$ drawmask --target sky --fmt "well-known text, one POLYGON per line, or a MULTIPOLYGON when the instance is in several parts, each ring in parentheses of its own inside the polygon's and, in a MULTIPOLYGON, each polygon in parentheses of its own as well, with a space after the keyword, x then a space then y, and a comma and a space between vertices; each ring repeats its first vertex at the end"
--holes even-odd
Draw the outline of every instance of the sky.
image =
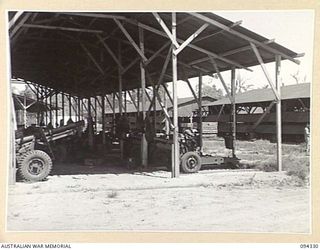
MULTIPOLYGON (((281 80, 284 85, 296 84, 295 79, 290 75, 298 73, 301 82, 312 82, 313 51, 314 33, 314 12, 310 10, 292 11, 286 11, 282 10, 280 11, 214 11, 214 13, 219 15, 234 22, 242 20, 242 26, 263 36, 269 39, 275 39, 275 42, 297 53, 305 53, 304 57, 299 58, 301 63, 299 65, 287 60, 282 61, 281 66, 281 80)), ((268 84, 260 66, 252 67, 253 73, 245 70, 239 70, 242 77, 246 79, 248 83, 255 86, 252 88, 260 88, 268 84)), ((183 97, 192 96, 191 91, 185 86, 188 84, 178 84, 178 96, 183 97)), ((268 63, 266 66, 270 75, 274 80, 275 70, 275 63, 268 63)), ((230 71, 222 73, 225 82, 230 83, 230 71)), ((219 80, 213 80, 216 87, 221 89, 223 88, 219 80)), ((192 85, 195 87, 199 79, 192 79, 192 85)), ((209 78, 204 78, 205 83, 209 78)))

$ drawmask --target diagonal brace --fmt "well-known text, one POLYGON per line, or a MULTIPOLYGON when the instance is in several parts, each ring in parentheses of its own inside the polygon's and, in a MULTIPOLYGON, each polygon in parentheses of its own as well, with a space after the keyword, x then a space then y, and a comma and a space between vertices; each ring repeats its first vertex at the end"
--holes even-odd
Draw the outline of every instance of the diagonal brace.
POLYGON ((105 49, 106 49, 113 59, 117 64, 120 68, 122 71, 123 69, 123 68, 120 62, 113 52, 107 44, 105 43, 100 35, 97 35, 98 38, 100 42, 101 42, 105 49))
POLYGON ((174 54, 177 55, 187 46, 203 31, 210 25, 206 23, 207 24, 204 24, 193 34, 186 40, 175 50, 174 49, 174 54))
POLYGON ((84 45, 85 44, 80 43, 82 44, 80 44, 83 50, 85 51, 87 55, 92 61, 101 73, 103 75, 104 75, 104 71, 103 70, 100 66, 96 60, 90 52, 84 45))
POLYGON ((277 101, 281 100, 280 99, 280 97, 275 87, 267 70, 265 66, 261 56, 255 44, 254 43, 250 43, 251 47, 254 52, 261 67, 266 77, 268 82, 271 87, 277 101))
POLYGON ((144 62, 148 60, 147 59, 144 54, 140 49, 133 39, 124 27, 119 20, 115 19, 114 20, 119 27, 120 29, 129 41, 131 44, 142 58, 144 62))
POLYGON ((209 57, 210 60, 213 65, 213 67, 214 67, 217 74, 226 92, 231 103, 233 102, 233 99, 229 90, 227 87, 227 86, 221 74, 217 64, 215 60, 211 57, 209 57))
POLYGON ((179 46, 179 45, 175 38, 170 31, 163 20, 161 18, 158 13, 154 12, 151 14, 153 14, 155 18, 161 26, 162 28, 170 39, 177 49, 179 46))

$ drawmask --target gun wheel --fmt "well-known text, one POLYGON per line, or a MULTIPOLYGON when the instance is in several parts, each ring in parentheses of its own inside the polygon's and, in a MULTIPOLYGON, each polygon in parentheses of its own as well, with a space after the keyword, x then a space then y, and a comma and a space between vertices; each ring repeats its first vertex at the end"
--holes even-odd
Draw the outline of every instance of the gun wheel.
POLYGON ((19 166, 18 171, 22 178, 28 181, 39 181, 43 180, 50 174, 52 167, 52 161, 49 155, 43 151, 39 150, 31 150, 33 151, 29 151, 23 155, 19 161, 19 166))
POLYGON ((198 153, 194 152, 186 152, 181 158, 181 167, 184 173, 195 173, 199 171, 201 167, 201 158, 198 153))

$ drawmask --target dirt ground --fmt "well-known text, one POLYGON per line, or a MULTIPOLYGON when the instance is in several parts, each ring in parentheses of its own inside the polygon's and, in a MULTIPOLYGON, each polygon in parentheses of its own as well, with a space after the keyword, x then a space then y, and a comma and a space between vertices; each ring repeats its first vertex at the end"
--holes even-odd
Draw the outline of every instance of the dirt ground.
POLYGON ((142 172, 127 170, 110 162, 96 166, 86 166, 79 164, 67 164, 55 166, 57 170, 44 182, 32 183, 19 182, 15 185, 9 187, 7 204, 8 208, 7 231, 80 231, 84 230, 117 231, 202 231, 225 232, 273 232, 310 233, 310 206, 309 186, 307 182, 303 182, 296 176, 290 176, 285 172, 265 172, 254 169, 225 170, 207 169, 195 174, 183 174, 177 179, 170 178, 170 172, 157 169, 142 172))

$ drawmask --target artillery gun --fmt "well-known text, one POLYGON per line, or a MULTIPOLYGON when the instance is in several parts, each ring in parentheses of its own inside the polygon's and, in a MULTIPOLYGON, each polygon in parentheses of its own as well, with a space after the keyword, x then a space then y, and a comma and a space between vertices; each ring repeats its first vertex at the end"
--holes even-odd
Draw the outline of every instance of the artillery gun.
MULTIPOLYGON (((199 142, 200 140, 199 135, 196 131, 187 130, 182 133, 179 133, 179 142, 180 164, 181 170, 185 173, 195 173, 199 171, 202 167, 206 166, 210 166, 216 168, 220 167, 233 168, 238 168, 240 159, 235 156, 228 157, 216 155, 204 154, 200 151, 200 146, 199 142)), ((154 155, 158 158, 161 152, 167 152, 163 155, 166 155, 166 160, 161 160, 161 162, 166 162, 168 170, 171 170, 171 160, 172 140, 170 139, 156 138, 154 139, 155 145, 154 155)), ((226 140, 226 148, 231 149, 231 143, 226 140)))
POLYGON ((18 168, 18 172, 23 179, 30 181, 40 181, 46 178, 50 174, 55 158, 53 142, 64 142, 64 139, 73 137, 82 133, 85 124, 83 120, 60 127, 51 129, 47 129, 40 127, 30 127, 21 132, 16 132, 16 137, 15 141, 16 147, 16 159, 18 168))

